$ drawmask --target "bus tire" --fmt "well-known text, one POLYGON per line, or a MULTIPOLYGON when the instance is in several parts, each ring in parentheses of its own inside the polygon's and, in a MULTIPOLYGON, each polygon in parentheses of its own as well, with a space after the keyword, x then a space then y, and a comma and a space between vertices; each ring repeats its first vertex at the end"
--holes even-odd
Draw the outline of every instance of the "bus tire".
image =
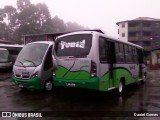
POLYGON ((121 95, 124 91, 124 82, 121 80, 118 87, 118 93, 121 95))
POLYGON ((44 89, 45 91, 49 92, 53 91, 53 84, 52 80, 47 80, 46 82, 45 80, 44 89))

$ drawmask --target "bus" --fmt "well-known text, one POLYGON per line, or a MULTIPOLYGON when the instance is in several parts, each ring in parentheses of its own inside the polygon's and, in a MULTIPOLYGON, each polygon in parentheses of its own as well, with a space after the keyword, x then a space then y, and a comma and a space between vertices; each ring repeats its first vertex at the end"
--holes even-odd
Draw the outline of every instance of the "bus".
POLYGON ((1 71, 7 70, 11 70, 12 68, 12 62, 10 58, 10 55, 7 49, 3 48, 0 48, 0 71, 3 70, 1 71))
POLYGON ((74 32, 62 35, 57 37, 55 41, 55 48, 53 51, 53 64, 57 67, 53 70, 54 80, 54 86, 69 87, 75 87, 92 89, 102 91, 106 91, 116 89, 120 94, 123 93, 125 86, 139 81, 144 82, 146 78, 147 72, 143 50, 143 48, 139 46, 132 43, 126 42, 107 36, 101 31, 92 31, 84 31, 74 32))
POLYGON ((23 47, 24 45, 10 44, 0 44, 0 48, 4 48, 8 50, 9 51, 12 62, 14 63, 19 53, 23 47))
POLYGON ((22 90, 32 89, 33 90, 38 90, 42 89, 48 91, 52 91, 53 89, 53 77, 52 73, 53 73, 52 54, 53 41, 38 41, 36 42, 32 42, 25 45, 19 54, 17 58, 13 67, 13 74, 12 81, 22 90))

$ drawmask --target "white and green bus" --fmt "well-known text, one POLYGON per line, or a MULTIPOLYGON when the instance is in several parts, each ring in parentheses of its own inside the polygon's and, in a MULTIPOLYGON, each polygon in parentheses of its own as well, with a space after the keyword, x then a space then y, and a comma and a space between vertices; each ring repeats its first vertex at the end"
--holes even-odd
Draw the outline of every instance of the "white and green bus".
POLYGON ((118 89, 119 93, 123 92, 125 86, 138 81, 145 81, 146 77, 146 68, 144 60, 143 48, 137 45, 127 42, 122 41, 118 39, 114 39, 105 35, 102 31, 79 31, 70 33, 56 37, 55 48, 53 52, 53 62, 56 67, 53 73, 54 77, 54 86, 71 87, 75 87, 92 89, 102 91, 107 91, 113 89, 118 89))

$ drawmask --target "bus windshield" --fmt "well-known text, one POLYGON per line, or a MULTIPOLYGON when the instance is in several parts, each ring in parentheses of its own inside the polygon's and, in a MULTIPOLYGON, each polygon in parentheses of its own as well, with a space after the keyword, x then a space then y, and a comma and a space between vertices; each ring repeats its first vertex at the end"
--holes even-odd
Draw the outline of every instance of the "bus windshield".
POLYGON ((56 55, 60 57, 63 56, 72 56, 77 57, 84 56, 88 55, 91 48, 92 42, 92 35, 90 34, 74 34, 76 35, 71 35, 59 38, 55 41, 57 41, 56 44, 55 48, 56 54, 56 55))
POLYGON ((5 62, 9 60, 9 52, 6 50, 0 50, 0 62, 5 62))
POLYGON ((48 47, 48 44, 36 43, 32 44, 29 44, 24 47, 19 54, 16 60, 15 64, 16 66, 31 67, 35 67, 41 64, 42 61, 45 53, 48 47))

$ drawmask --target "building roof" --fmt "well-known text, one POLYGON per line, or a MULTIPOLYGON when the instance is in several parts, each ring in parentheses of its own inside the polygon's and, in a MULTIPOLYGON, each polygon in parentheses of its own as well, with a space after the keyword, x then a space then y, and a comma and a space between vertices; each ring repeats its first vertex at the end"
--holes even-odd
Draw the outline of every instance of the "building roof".
POLYGON ((160 23, 160 19, 156 18, 144 17, 139 17, 131 20, 121 21, 116 23, 118 26, 119 24, 120 23, 126 22, 137 21, 159 21, 160 23))
POLYGON ((0 39, 0 43, 7 44, 15 44, 15 43, 11 41, 3 40, 0 39))
POLYGON ((147 17, 139 17, 130 21, 138 20, 151 21, 160 21, 160 19, 147 17))

